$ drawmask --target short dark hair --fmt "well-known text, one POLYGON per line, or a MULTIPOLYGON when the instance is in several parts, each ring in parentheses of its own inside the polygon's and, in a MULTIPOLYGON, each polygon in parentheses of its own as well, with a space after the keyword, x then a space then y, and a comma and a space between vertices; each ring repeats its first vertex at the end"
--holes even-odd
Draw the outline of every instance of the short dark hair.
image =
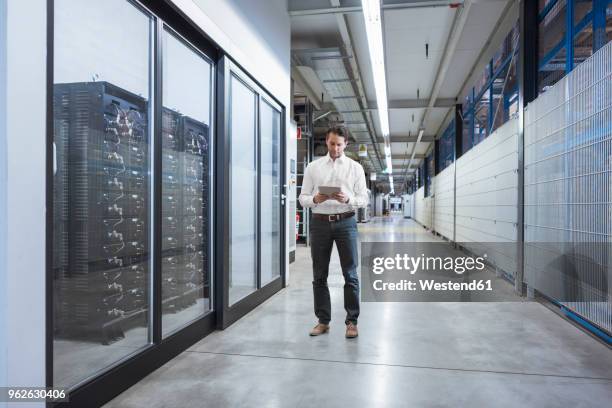
POLYGON ((329 135, 333 133, 340 137, 343 137, 346 143, 348 141, 348 137, 345 134, 343 128, 339 127, 331 127, 326 131, 325 138, 327 139, 329 135))

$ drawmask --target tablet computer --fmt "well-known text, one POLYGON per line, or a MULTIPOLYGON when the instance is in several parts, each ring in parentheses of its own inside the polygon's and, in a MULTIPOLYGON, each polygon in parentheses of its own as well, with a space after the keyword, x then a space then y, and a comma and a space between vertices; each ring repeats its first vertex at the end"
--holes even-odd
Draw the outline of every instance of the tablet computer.
POLYGON ((335 193, 340 193, 341 191, 340 187, 328 186, 319 186, 318 189, 319 193, 321 194, 330 196, 335 193))

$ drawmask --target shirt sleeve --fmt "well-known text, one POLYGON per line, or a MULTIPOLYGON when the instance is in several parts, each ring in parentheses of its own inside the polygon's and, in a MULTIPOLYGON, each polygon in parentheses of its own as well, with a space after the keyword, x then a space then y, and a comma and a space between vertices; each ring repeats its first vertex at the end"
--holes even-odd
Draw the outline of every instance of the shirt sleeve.
POLYGON ((367 207, 368 201, 367 186, 366 184, 365 173, 362 166, 357 163, 357 167, 355 173, 357 174, 353 190, 353 195, 350 196, 348 204, 355 208, 363 208, 367 207))
POLYGON ((311 165, 309 164, 306 168, 301 188, 299 197, 299 201, 302 207, 309 208, 314 208, 317 204, 313 201, 314 197, 314 184, 313 182, 311 165))

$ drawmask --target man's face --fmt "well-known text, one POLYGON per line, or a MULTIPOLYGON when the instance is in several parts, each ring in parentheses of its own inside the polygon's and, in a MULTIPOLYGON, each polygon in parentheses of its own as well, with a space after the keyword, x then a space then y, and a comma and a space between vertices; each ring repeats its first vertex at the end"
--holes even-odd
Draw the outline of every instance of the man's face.
POLYGON ((332 159, 335 159, 341 156, 346 146, 345 138, 334 133, 329 133, 326 139, 326 142, 329 154, 332 159))

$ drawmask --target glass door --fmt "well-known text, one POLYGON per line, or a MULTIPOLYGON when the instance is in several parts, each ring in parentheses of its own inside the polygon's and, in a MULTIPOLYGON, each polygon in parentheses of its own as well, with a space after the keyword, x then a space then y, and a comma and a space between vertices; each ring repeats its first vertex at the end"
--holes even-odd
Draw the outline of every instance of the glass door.
POLYGON ((162 334, 164 338, 211 311, 211 290, 209 225, 211 218, 212 175, 210 171, 212 137, 210 132, 211 126, 213 64, 207 57, 166 26, 162 34, 162 115, 161 126, 162 169, 161 180, 162 197, 161 204, 162 217, 161 228, 161 292, 162 334))
POLYGON ((229 157, 231 180, 231 189, 230 250, 229 303, 231 305, 257 290, 257 152, 257 93, 245 82, 232 71, 229 86, 230 94, 229 125, 228 134, 231 148, 229 157))
POLYGON ((285 225, 280 223, 282 219, 281 208, 281 189, 282 185, 281 176, 281 112, 275 105, 262 97, 260 101, 260 141, 261 155, 260 200, 261 254, 261 285, 264 286, 281 276, 281 228, 285 225))
MULTIPOLYGON (((214 91, 215 63, 219 55, 211 44, 187 32, 189 40, 169 27, 151 10, 132 0, 83 1, 79 0, 53 0, 52 46, 52 84, 49 141, 55 167, 50 179, 53 191, 46 204, 53 209, 47 224, 50 240, 48 277, 52 292, 49 298, 48 366, 47 381, 85 399, 80 389, 88 389, 97 396, 109 385, 103 374, 111 370, 125 373, 146 372, 156 363, 173 357, 174 351, 212 331, 215 320, 212 291, 213 205, 214 91)), ((86 406, 75 401, 73 406, 86 406)))
POLYGON ((80 0, 56 0, 54 4, 53 141, 57 166, 53 179, 53 339, 53 386, 72 388, 150 346, 152 323, 150 317, 152 267, 151 262, 151 207, 152 75, 152 42, 155 17, 128 1, 84 2, 80 0))
POLYGON ((219 63, 219 70, 225 89, 219 93, 227 98, 219 103, 224 109, 218 122, 222 124, 219 133, 224 136, 220 157, 225 158, 217 170, 222 176, 224 194, 222 201, 217 201, 217 207, 222 206, 221 218, 224 222, 219 238, 226 248, 218 253, 222 266, 221 271, 223 284, 220 326, 225 327, 281 288, 285 262, 284 238, 285 212, 283 191, 284 169, 283 108, 264 90, 237 66, 226 57, 219 63))

